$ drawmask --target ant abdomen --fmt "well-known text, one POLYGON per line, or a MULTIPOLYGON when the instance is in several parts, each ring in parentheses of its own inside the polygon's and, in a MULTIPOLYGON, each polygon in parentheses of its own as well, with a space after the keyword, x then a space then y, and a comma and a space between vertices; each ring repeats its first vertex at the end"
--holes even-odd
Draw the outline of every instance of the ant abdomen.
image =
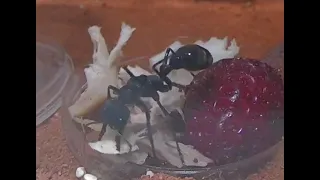
POLYGON ((202 70, 206 68, 212 64, 213 60, 210 52, 206 49, 198 45, 194 44, 189 44, 191 45, 186 45, 178 49, 172 56, 169 63, 171 65, 172 69, 179 69, 183 68, 189 71, 195 71, 202 70))

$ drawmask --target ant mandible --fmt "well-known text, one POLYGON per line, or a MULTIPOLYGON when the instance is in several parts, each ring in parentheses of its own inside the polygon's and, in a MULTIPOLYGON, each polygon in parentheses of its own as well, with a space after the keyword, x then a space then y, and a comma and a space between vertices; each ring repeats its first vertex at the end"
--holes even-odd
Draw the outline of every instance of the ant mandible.
MULTIPOLYGON (((156 158, 154 143, 151 130, 150 115, 149 110, 145 104, 141 99, 143 97, 150 97, 155 101, 166 116, 176 117, 171 115, 163 106, 160 102, 160 98, 158 92, 166 92, 170 91, 170 87, 164 83, 164 82, 159 76, 155 75, 142 75, 136 76, 126 67, 122 67, 130 76, 130 78, 126 84, 120 88, 115 87, 110 85, 108 88, 108 96, 110 99, 106 100, 101 110, 101 114, 103 126, 99 134, 98 140, 100 141, 106 131, 108 125, 113 129, 117 131, 118 133, 115 138, 116 143, 118 152, 120 149, 120 140, 124 129, 130 117, 130 111, 126 105, 134 105, 140 108, 146 115, 146 122, 148 138, 149 138, 152 150, 153 156, 156 158), (112 98, 111 93, 111 89, 116 96, 117 94, 117 98, 112 98)), ((176 135, 173 130, 173 135, 181 161, 184 165, 184 161, 179 144, 178 144, 176 135)), ((126 140, 131 150, 132 145, 126 140)))
POLYGON ((170 88, 172 88, 172 86, 178 87, 180 89, 184 89, 185 87, 186 86, 182 85, 172 82, 167 76, 172 70, 184 69, 190 72, 193 77, 194 75, 191 71, 197 71, 205 69, 212 65, 213 61, 213 58, 210 52, 206 49, 199 45, 195 44, 188 44, 190 45, 185 45, 181 47, 175 52, 170 48, 167 48, 167 49, 165 53, 164 59, 156 63, 152 66, 153 71, 162 79, 163 79, 170 88), (156 67, 160 64, 161 64, 159 69, 158 71, 156 67), (171 51, 172 55, 170 57, 170 53, 171 51))

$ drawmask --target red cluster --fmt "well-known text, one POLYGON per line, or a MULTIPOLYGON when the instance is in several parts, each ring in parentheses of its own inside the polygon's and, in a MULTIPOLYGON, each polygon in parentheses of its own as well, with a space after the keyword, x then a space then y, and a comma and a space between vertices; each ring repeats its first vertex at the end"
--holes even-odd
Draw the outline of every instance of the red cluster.
POLYGON ((283 124, 284 89, 282 80, 275 69, 264 63, 257 60, 247 59, 236 58, 221 60, 215 63, 209 68, 197 74, 192 82, 188 87, 186 91, 186 101, 184 111, 187 123, 186 132, 186 138, 188 142, 201 152, 212 159, 218 164, 230 163, 252 155, 257 153, 276 143, 282 136, 283 124))

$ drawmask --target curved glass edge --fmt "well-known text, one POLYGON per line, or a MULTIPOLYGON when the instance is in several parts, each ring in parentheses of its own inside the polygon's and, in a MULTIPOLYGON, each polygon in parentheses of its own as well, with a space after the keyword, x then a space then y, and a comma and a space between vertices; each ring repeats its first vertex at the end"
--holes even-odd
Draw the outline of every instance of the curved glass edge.
MULTIPOLYGON (((36 92, 36 127, 43 123, 45 121, 55 113, 56 113, 61 106, 62 104, 62 100, 61 96, 70 78, 73 73, 74 69, 74 65, 72 60, 70 56, 60 47, 58 46, 54 43, 52 46, 62 52, 64 57, 64 62, 60 69, 58 71, 51 80, 49 84, 45 86, 45 88, 38 92, 36 92), (45 103, 39 102, 39 104, 37 99, 46 99, 45 103), (53 90, 52 89, 56 91, 56 92, 47 93, 49 89, 53 90)), ((51 41, 50 44, 47 44, 51 46, 51 41)))

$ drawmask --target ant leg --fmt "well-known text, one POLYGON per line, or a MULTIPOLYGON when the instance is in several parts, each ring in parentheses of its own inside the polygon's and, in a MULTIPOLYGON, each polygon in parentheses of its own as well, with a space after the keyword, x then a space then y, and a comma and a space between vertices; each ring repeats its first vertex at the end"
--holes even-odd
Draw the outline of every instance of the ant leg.
POLYGON ((140 109, 141 107, 141 110, 145 112, 146 116, 146 120, 147 132, 150 142, 152 150, 153 157, 156 158, 157 158, 156 155, 154 143, 153 137, 151 129, 150 114, 149 110, 142 100, 140 98, 136 103, 136 104, 140 109))
POLYGON ((112 89, 114 93, 117 94, 119 93, 119 88, 115 87, 116 86, 109 85, 107 91, 108 97, 112 98, 111 97, 111 91, 112 89))
POLYGON ((161 60, 153 65, 152 68, 155 73, 170 87, 170 91, 172 88, 172 81, 167 77, 162 75, 156 68, 156 66, 158 66, 160 64, 165 64, 165 66, 168 62, 169 57, 169 53, 172 52, 172 54, 176 53, 170 48, 167 48, 166 52, 165 53, 164 59, 161 60))
POLYGON ((101 130, 99 134, 98 141, 102 141, 101 140, 106 131, 106 129, 108 124, 106 124, 104 123, 101 130))
MULTIPOLYGON (((117 151, 121 152, 120 151, 121 143, 121 137, 123 137, 123 130, 121 130, 117 131, 118 135, 115 136, 116 147, 117 151)), ((132 146, 130 142, 128 142, 128 140, 124 138, 123 139, 125 140, 129 147, 129 152, 131 152, 132 148, 132 146)))
POLYGON ((121 144, 121 137, 123 132, 122 128, 121 130, 118 130, 117 133, 118 133, 115 137, 116 146, 116 150, 120 152, 121 144))
POLYGON ((115 138, 116 146, 116 150, 120 152, 121 140, 121 136, 120 135, 116 135, 115 138))
POLYGON ((131 78, 136 76, 129 70, 127 66, 123 66, 122 68, 127 72, 127 75, 128 73, 131 78))
POLYGON ((128 140, 124 138, 124 139, 128 145, 129 147, 129 152, 133 151, 132 150, 132 145, 128 140))
POLYGON ((167 64, 168 63, 169 55, 170 51, 172 54, 176 54, 175 53, 171 48, 167 48, 166 53, 165 51, 164 64, 167 64))
POLYGON ((186 86, 184 85, 173 82, 172 81, 172 86, 178 88, 180 92, 181 91, 183 90, 186 89, 186 86))
POLYGON ((167 84, 170 89, 171 90, 173 86, 174 83, 166 76, 164 77, 162 77, 161 80, 167 84))
POLYGON ((166 76, 164 77, 161 76, 159 71, 154 68, 155 69, 153 69, 163 82, 166 83, 166 84, 168 87, 170 91, 172 88, 172 87, 176 87, 180 90, 186 89, 185 88, 186 86, 173 82, 166 76))
POLYGON ((160 74, 158 70, 157 71, 156 66, 158 66, 160 64, 167 64, 169 58, 169 54, 171 51, 173 55, 175 53, 171 48, 167 48, 166 52, 165 53, 164 59, 161 60, 156 63, 152 66, 152 68, 157 74, 158 75, 160 76, 160 74))
POLYGON ((156 68, 156 64, 157 65, 165 61, 163 60, 162 60, 158 62, 152 66, 153 71, 161 78, 161 80, 167 84, 170 90, 171 90, 173 85, 172 86, 172 81, 167 77, 165 76, 164 78, 156 68))
POLYGON ((173 82, 167 77, 162 77, 164 78, 159 78, 165 83, 166 83, 169 88, 170 91, 172 88, 173 87, 175 87, 179 89, 179 91, 183 90, 187 87, 184 85, 173 82))
MULTIPOLYGON (((162 111, 165 115, 166 116, 170 116, 172 118, 176 118, 173 116, 164 108, 159 99, 159 96, 157 92, 156 91, 156 95, 155 93, 153 97, 152 97, 155 102, 156 100, 156 102, 162 111)), ((176 144, 177 150, 181 161, 184 166, 185 164, 184 157, 183 157, 180 146, 177 139, 176 133, 172 130, 171 133, 172 131, 172 135, 176 144)))
POLYGON ((163 59, 159 61, 152 66, 152 70, 160 77, 161 77, 160 72, 156 69, 156 65, 157 67, 158 65, 163 63, 164 61, 165 63, 165 59, 163 59))

